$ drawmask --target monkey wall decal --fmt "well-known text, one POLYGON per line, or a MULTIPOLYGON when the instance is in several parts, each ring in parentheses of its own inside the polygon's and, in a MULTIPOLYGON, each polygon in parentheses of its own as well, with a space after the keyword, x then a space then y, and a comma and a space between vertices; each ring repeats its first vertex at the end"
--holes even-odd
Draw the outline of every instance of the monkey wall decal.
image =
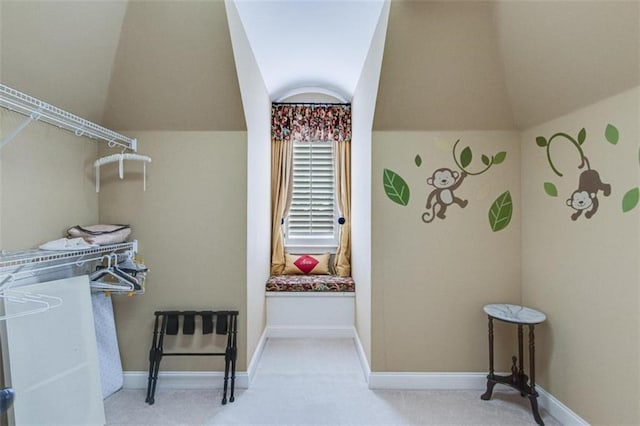
POLYGON ((609 196, 611 193, 611 185, 603 183, 598 172, 595 170, 591 169, 588 158, 584 155, 583 161, 579 168, 581 168, 586 164, 587 169, 580 174, 578 188, 572 194, 570 198, 566 201, 567 205, 576 210, 571 216, 571 219, 575 221, 584 213, 585 218, 589 219, 598 211, 599 203, 597 196, 599 191, 602 191, 604 196, 609 196))
MULTIPOLYGON (((488 171, 494 165, 501 164, 505 159, 507 155, 506 151, 502 151, 498 152, 494 155, 489 156, 482 154, 481 159, 484 167, 479 170, 472 171, 466 168, 472 163, 473 155, 471 147, 467 146, 461 151, 459 157, 456 151, 458 145, 461 141, 458 139, 453 145, 452 152, 453 160, 460 171, 459 172, 446 167, 436 169, 431 176, 427 178, 427 184, 433 187, 426 200, 426 210, 421 216, 423 223, 429 223, 435 220, 435 218, 445 219, 447 210, 449 206, 456 204, 461 208, 465 208, 468 204, 468 200, 460 198, 454 193, 461 185, 467 176, 478 176, 488 171)), ((421 164, 421 158, 419 162, 416 159, 416 165, 421 164)))
MULTIPOLYGON (((577 169, 583 169, 586 165, 586 169, 580 173, 578 187, 570 196, 566 201, 567 205, 576 211, 569 216, 575 222, 584 212, 584 217, 589 219, 597 213, 599 206, 598 192, 601 191, 606 198, 611 194, 611 184, 603 183, 598 172, 592 168, 588 159, 585 155, 582 146, 586 139, 587 134, 585 128, 581 128, 575 140, 571 135, 563 132, 559 132, 551 136, 548 140, 542 136, 536 137, 536 144, 541 147, 546 149, 548 162, 552 170, 557 176, 562 177, 563 175, 556 166, 553 161, 550 149, 552 142, 558 138, 564 139, 572 144, 576 149, 580 157, 580 163, 577 169)), ((554 184, 547 182, 545 185, 545 190, 549 195, 556 196, 557 192, 554 184), (550 192, 547 187, 552 188, 550 192)))
POLYGON ((446 212, 449 205, 456 204, 463 208, 467 206, 469 200, 463 200, 455 195, 453 191, 459 188, 467 174, 463 171, 459 173, 448 168, 440 168, 435 170, 431 177, 427 178, 427 184, 433 186, 434 188, 427 197, 426 206, 427 211, 422 216, 423 222, 428 223, 432 222, 436 216, 442 219, 446 219, 446 212))

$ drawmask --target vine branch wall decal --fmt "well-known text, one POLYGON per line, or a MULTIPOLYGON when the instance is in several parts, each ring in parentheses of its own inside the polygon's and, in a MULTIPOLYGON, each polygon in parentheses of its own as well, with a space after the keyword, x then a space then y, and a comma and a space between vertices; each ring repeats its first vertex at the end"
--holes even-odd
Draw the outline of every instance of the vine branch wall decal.
POLYGON ((482 170, 478 172, 471 172, 465 169, 472 163, 473 155, 470 146, 465 147, 460 154, 460 161, 458 161, 456 154, 456 148, 460 140, 458 139, 454 144, 452 153, 455 162, 458 167, 462 171, 469 175, 473 175, 473 176, 482 174, 489 170, 493 164, 501 164, 506 158, 506 152, 504 151, 499 152, 490 158, 485 155, 481 155, 481 160, 486 167, 482 170))
POLYGON ((566 139, 572 143, 577 149, 580 155, 581 163, 578 167, 583 168, 585 164, 585 156, 581 146, 584 142, 586 138, 586 131, 583 127, 578 134, 578 141, 566 133, 559 132, 551 136, 548 140, 542 136, 537 136, 536 141, 537 145, 541 147, 546 147, 546 152, 548 161, 551 168, 558 176, 562 177, 563 175, 555 166, 552 160, 551 155, 550 149, 552 141, 558 137, 562 137, 566 139))

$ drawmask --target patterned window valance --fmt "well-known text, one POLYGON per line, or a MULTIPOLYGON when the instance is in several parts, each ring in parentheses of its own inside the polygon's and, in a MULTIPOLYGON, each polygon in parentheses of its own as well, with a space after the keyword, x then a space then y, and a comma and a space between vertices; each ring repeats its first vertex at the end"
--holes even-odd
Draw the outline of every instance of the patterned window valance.
POLYGON ((351 105, 325 104, 272 104, 272 140, 290 140, 310 142, 315 141, 351 141, 351 105))

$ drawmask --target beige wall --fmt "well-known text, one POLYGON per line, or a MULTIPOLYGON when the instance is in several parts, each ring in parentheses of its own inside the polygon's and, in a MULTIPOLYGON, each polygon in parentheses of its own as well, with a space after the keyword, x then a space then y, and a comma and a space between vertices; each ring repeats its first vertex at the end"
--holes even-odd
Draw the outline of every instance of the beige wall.
MULTIPOLYGON (((246 132, 129 132, 130 136, 138 138, 139 152, 152 157, 152 163, 148 166, 147 191, 143 193, 141 165, 134 162, 125 163, 125 180, 117 179, 115 164, 103 167, 100 197, 100 221, 108 223, 131 223, 132 237, 139 240, 139 253, 150 269, 146 294, 138 297, 119 296, 114 298, 115 314, 123 366, 128 372, 148 369, 148 351, 150 346, 154 311, 166 309, 235 309, 240 310, 238 344, 238 370, 246 370, 246 193, 246 132)), ((223 370, 223 360, 204 357, 175 357, 163 360, 162 370, 223 370)), ((202 348, 200 338, 180 340, 178 347, 202 348)), ((224 345, 224 339, 215 342, 224 345)))
POLYGON ((353 140, 351 146, 351 183, 352 187, 351 206, 352 276, 356 282, 355 315, 355 326, 369 366, 371 365, 371 207, 371 192, 372 126, 375 110, 379 79, 390 5, 388 2, 383 5, 378 23, 374 33, 370 49, 365 60, 364 68, 357 85, 352 104, 353 140))
MULTIPOLYGON (((373 132, 372 192, 372 370, 378 372, 475 372, 488 370, 486 317, 481 309, 486 303, 520 303, 520 220, 518 207, 520 198, 520 154, 518 133, 505 131, 460 132, 373 132), (506 160, 480 176, 468 176, 455 194, 470 202, 464 210, 457 206, 449 207, 446 219, 426 224, 421 220, 428 191, 426 180, 435 169, 443 167, 455 168, 451 148, 458 138, 462 144, 471 146, 476 157, 469 170, 481 169, 480 154, 492 155, 500 151, 508 151, 506 160), (488 212, 495 199, 506 190, 510 191, 515 205, 513 217, 507 228, 494 233, 489 227, 488 212), (395 205, 383 191, 383 168, 390 169, 402 176, 410 188, 411 197, 408 206, 395 205), (421 167, 416 166, 414 159, 418 153, 423 160, 421 167)), ((496 330, 498 361, 506 365, 505 342, 512 337, 512 330, 501 326, 496 330)))
MULTIPOLYGON (((246 132, 147 132, 126 134, 139 138, 140 152, 152 156, 153 162, 148 166, 147 191, 143 193, 141 165, 133 162, 125 163, 125 180, 116 179, 116 165, 102 167, 101 193, 96 195, 93 164, 99 152, 106 153, 104 145, 42 123, 32 123, 0 151, 0 222, 1 249, 10 251, 36 247, 43 242, 63 237, 69 226, 102 222, 132 223, 133 235, 140 243, 140 255, 151 269, 146 295, 137 297, 115 296, 114 300, 121 353, 125 370, 146 370, 154 310, 171 308, 240 309, 239 353, 238 370, 246 369, 246 182, 246 132)), ((178 360, 167 358, 162 370, 221 370, 224 366, 219 359, 195 358, 178 360)), ((23 116, 0 109, 0 129, 3 137, 24 120, 23 116)), ((181 341, 180 346, 203 344, 197 338, 195 342, 181 341)))
POLYGON ((271 103, 259 69, 238 15, 235 5, 227 0, 226 8, 241 94, 247 128, 246 184, 246 234, 247 238, 246 255, 246 276, 247 298, 246 302, 247 320, 247 357, 249 368, 254 366, 257 361, 256 350, 266 325, 265 298, 264 286, 269 274, 271 261, 270 257, 271 247, 271 201, 270 180, 271 172, 270 149, 270 133, 271 103))
POLYGON ((639 208, 623 214, 621 201, 625 192, 640 184, 639 149, 640 87, 522 132, 522 208, 523 214, 522 253, 522 302, 547 313, 548 321, 537 333, 538 362, 537 382, 591 424, 640 424, 640 270, 640 231, 639 208), (591 219, 579 218, 574 223, 569 217, 573 210, 564 203, 577 186, 579 157, 576 150, 566 141, 553 142, 552 157, 565 176, 561 178, 553 174, 547 162, 544 149, 537 146, 535 140, 539 136, 549 137, 557 132, 566 132, 575 137, 584 126, 588 136, 582 146, 593 167, 612 188, 611 196, 605 197, 599 192, 600 208, 591 219), (621 139, 615 146, 605 141, 604 132, 608 124, 616 125, 621 139), (557 186, 559 195, 554 199, 543 191, 543 182, 552 182, 557 186))
MULTIPOLYGON (((95 223, 98 218, 98 199, 94 186, 92 164, 98 154, 96 142, 39 122, 33 122, 0 150, 1 177, 0 226, 0 246, 3 250, 12 251, 36 247, 44 242, 64 237, 68 228, 73 225, 95 223)), ((2 139, 27 118, 0 108, 0 132, 2 139)))

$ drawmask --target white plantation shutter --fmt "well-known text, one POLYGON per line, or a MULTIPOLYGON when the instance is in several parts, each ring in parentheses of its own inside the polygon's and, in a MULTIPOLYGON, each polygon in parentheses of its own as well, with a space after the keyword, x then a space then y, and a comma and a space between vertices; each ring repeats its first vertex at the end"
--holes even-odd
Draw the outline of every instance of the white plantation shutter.
POLYGON ((336 246, 338 230, 336 219, 335 187, 333 149, 333 142, 294 142, 293 153, 293 185, 292 200, 287 220, 286 245, 329 245, 336 246))

